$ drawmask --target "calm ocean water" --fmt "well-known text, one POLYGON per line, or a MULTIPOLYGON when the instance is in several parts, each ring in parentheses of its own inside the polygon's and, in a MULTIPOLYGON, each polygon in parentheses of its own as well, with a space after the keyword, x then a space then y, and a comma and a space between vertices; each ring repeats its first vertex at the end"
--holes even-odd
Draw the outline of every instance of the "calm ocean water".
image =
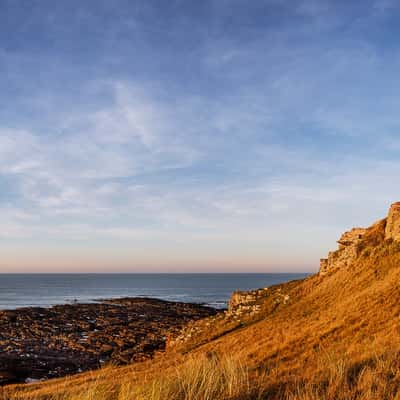
POLYGON ((268 274, 0 274, 0 309, 12 309, 30 306, 48 306, 75 302, 89 302, 104 298, 113 298, 127 296, 142 296, 151 297, 174 301, 205 303, 218 308, 225 307, 232 291, 254 289, 305 277, 308 274, 279 274, 268 274))

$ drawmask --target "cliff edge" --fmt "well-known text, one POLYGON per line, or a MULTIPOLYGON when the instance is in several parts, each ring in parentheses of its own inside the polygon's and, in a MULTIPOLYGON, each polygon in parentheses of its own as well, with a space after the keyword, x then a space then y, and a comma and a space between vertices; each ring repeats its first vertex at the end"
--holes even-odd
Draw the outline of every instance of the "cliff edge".
POLYGON ((327 258, 320 259, 320 267, 319 274, 324 275, 334 270, 351 266, 354 261, 358 258, 366 244, 370 242, 373 236, 376 245, 380 242, 392 240, 400 242, 400 202, 392 203, 387 217, 375 223, 370 228, 354 228, 342 234, 338 242, 338 250, 329 252, 327 258))

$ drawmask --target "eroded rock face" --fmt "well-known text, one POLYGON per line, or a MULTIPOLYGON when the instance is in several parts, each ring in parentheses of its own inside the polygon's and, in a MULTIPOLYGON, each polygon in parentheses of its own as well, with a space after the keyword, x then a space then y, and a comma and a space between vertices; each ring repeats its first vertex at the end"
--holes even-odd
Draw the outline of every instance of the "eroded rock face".
POLYGON ((320 274, 325 274, 330 270, 334 268, 338 268, 345 267, 351 264, 355 259, 358 255, 358 245, 361 241, 367 230, 366 228, 354 228, 351 230, 346 232, 342 235, 338 241, 339 247, 338 251, 329 252, 327 259, 320 259, 320 274))
POLYGON ((346 267, 352 264, 353 262, 359 255, 361 247, 359 246, 363 241, 363 244, 371 245, 370 238, 375 235, 375 241, 392 240, 400 242, 400 202, 392 204, 389 211, 388 217, 375 223, 370 228, 355 228, 343 234, 338 241, 339 247, 336 251, 329 252, 328 257, 320 260, 320 275, 324 275, 329 271, 338 268, 346 267), (377 236, 375 232, 377 229, 381 233, 377 236))
POLYGON ((201 343, 207 343, 214 334, 214 338, 218 337, 223 332, 227 332, 244 324, 252 322, 256 319, 264 316, 267 310, 275 309, 279 306, 289 304, 292 300, 288 292, 279 285, 274 286, 245 291, 234 291, 230 299, 228 309, 218 312, 218 314, 189 323, 184 326, 179 335, 169 336, 167 343, 168 349, 176 351, 182 346, 197 346, 201 343), (221 331, 219 328, 226 327, 221 331), (265 307, 267 301, 269 305, 265 307))
POLYGON ((355 245, 358 244, 363 237, 367 230, 366 228, 353 228, 352 230, 348 231, 343 234, 342 235, 338 241, 339 247, 339 249, 344 249, 355 245))
POLYGON ((230 299, 228 311, 229 314, 240 314, 244 312, 252 313, 258 313, 260 309, 260 305, 256 303, 261 299, 265 297, 268 293, 268 288, 263 288, 249 291, 235 291, 232 295, 230 299))
POLYGON ((385 233, 385 239, 390 239, 398 241, 400 241, 400 202, 397 202, 391 205, 387 219, 387 221, 385 233))
POLYGON ((226 313, 227 317, 239 317, 244 316, 252 317, 261 312, 261 306, 265 298, 268 297, 272 298, 275 304, 287 304, 291 297, 287 294, 282 292, 281 288, 267 287, 254 290, 246 291, 235 291, 230 298, 229 307, 226 313))

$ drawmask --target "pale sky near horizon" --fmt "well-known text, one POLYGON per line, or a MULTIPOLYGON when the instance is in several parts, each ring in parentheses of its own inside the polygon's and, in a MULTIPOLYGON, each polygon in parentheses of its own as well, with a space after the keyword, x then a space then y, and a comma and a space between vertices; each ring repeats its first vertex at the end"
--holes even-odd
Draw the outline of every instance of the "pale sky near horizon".
POLYGON ((69 0, 0 0, 0 272, 178 272, 316 271, 320 258, 333 248, 340 233, 354 226, 366 226, 385 215, 391 202, 400 199, 400 134, 399 99, 400 87, 399 2, 387 0, 344 1, 306 0, 209 0, 199 1, 69 0))

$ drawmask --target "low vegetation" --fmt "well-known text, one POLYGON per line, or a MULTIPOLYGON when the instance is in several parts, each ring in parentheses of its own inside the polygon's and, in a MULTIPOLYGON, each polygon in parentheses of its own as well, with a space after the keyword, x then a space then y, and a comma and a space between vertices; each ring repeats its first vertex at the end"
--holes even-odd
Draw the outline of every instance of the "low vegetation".
MULTIPOLYGON (((67 381, 60 385, 58 394, 43 394, 28 398, 34 399, 69 400, 163 400, 167 399, 186 400, 243 399, 241 400, 261 398, 261 393, 251 384, 248 369, 238 361, 228 356, 220 357, 212 352, 203 356, 189 359, 182 365, 171 368, 167 371, 149 379, 145 378, 143 383, 133 385, 134 373, 127 373, 125 377, 116 381, 105 379, 97 379, 77 390, 70 391, 67 381)), ((27 399, 25 395, 20 393, 15 395, 8 394, 10 400, 27 399)))
POLYGON ((118 380, 97 379, 77 390, 70 388, 67 379, 59 387, 58 393, 44 393, 36 395, 19 393, 15 394, 3 393, 3 399, 12 400, 86 400, 163 400, 167 399, 182 400, 255 400, 260 399, 311 400, 384 400, 400 399, 400 351, 392 350, 377 354, 374 348, 367 357, 360 361, 353 361, 347 357, 323 354, 316 359, 316 369, 312 374, 298 375, 288 382, 277 384, 276 371, 270 370, 251 376, 249 369, 233 358, 210 355, 190 359, 182 365, 139 384, 133 384, 135 376, 128 374, 118 380))

